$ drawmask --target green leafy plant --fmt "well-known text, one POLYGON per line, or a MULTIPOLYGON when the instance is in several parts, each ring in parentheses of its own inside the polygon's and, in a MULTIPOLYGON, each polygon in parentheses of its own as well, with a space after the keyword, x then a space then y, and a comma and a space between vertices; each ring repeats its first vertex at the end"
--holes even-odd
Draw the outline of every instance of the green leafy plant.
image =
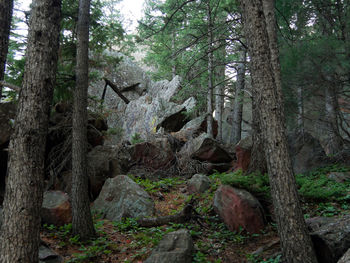
POLYGON ((136 133, 133 135, 132 136, 131 140, 131 144, 134 144, 132 145, 137 144, 145 141, 142 139, 140 134, 136 133))

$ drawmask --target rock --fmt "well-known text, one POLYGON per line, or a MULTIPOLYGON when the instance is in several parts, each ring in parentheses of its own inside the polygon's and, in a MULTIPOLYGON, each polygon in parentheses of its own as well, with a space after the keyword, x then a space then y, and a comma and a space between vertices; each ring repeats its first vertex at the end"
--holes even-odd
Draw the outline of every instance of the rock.
POLYGON ((298 174, 307 172, 315 168, 318 168, 327 165, 329 161, 319 141, 310 134, 305 132, 303 135, 296 133, 292 133, 294 134, 289 134, 288 138, 290 154, 292 161, 294 173, 298 174))
POLYGON ((244 190, 235 188, 229 186, 223 185, 216 191, 214 196, 213 205, 214 209, 226 225, 231 231, 239 231, 241 226, 245 230, 250 233, 259 233, 264 227, 265 223, 263 211, 262 207, 258 200, 248 192, 244 190))
POLYGON ((146 192, 136 183, 126 175, 121 175, 107 179, 101 191, 99 196, 95 201, 92 208, 102 213, 103 217, 113 221, 119 221, 123 218, 129 217, 134 218, 151 216, 154 214, 155 210, 154 202, 146 192))
POLYGON ((211 184, 211 180, 205 175, 201 174, 196 174, 192 176, 192 178, 188 181, 187 186, 187 190, 189 194, 200 193, 204 192, 205 191, 210 188, 211 184))
POLYGON ((251 158, 251 150, 253 145, 252 138, 251 136, 247 136, 239 141, 239 142, 235 147, 235 151, 237 160, 233 168, 233 171, 240 169, 242 169, 242 171, 246 171, 248 170, 251 158))
POLYGON ((70 223, 72 219, 71 208, 68 195, 60 191, 48 191, 44 193, 41 215, 43 223, 57 225, 62 225, 70 223))
POLYGON ((330 179, 333 180, 338 183, 343 183, 350 180, 350 172, 333 172, 328 175, 329 180, 330 179))
POLYGON ((128 172, 130 163, 131 161, 131 157, 128 150, 124 150, 114 146, 97 146, 91 150, 88 154, 88 170, 89 174, 90 190, 94 200, 96 199, 100 192, 105 182, 108 178, 112 178, 118 175, 128 172))
POLYGON ((347 251, 341 258, 337 263, 349 263, 350 261, 350 249, 347 250, 347 251))
POLYGON ((187 229, 181 229, 180 230, 166 234, 160 242, 158 246, 154 249, 151 255, 144 263, 165 263, 163 262, 172 263, 192 263, 192 254, 194 251, 194 246, 192 238, 187 229))
MULTIPOLYGON (((183 142, 186 142, 198 136, 203 133, 206 133, 207 125, 207 119, 206 115, 202 115, 186 123, 180 131, 171 133, 174 137, 183 142)), ((214 137, 216 137, 218 131, 218 127, 217 121, 214 120, 213 125, 213 129, 214 137)))
POLYGON ((210 138, 205 132, 199 136, 187 142, 180 151, 180 155, 184 155, 196 160, 209 162, 210 163, 227 163, 231 162, 233 158, 231 157, 229 153, 220 146, 218 142, 210 138))
POLYGON ((320 228, 315 231, 311 233, 311 238, 316 252, 317 258, 319 263, 336 263, 344 254, 350 246, 350 215, 347 215, 338 219, 334 218, 333 221, 320 227, 320 228))
POLYGON ((15 103, 10 102, 8 103, 0 103, 0 150, 2 150, 2 145, 8 142, 12 133, 13 128, 14 120, 16 116, 16 107, 15 103))
POLYGON ((1 229, 3 218, 3 211, 1 210, 3 210, 0 206, 0 229, 1 229))
POLYGON ((39 263, 59 263, 63 262, 63 258, 52 250, 43 242, 41 242, 41 244, 39 248, 39 263))
POLYGON ((331 217, 312 217, 314 218, 309 218, 305 220, 307 225, 310 232, 313 232, 318 230, 325 225, 329 224, 330 223, 334 222, 335 219, 331 217))
POLYGON ((158 138, 150 142, 144 142, 136 144, 130 147, 130 153, 132 161, 135 164, 144 166, 153 170, 156 170, 161 168, 165 169, 172 165, 175 158, 175 156, 173 152, 170 144, 167 138, 158 138))

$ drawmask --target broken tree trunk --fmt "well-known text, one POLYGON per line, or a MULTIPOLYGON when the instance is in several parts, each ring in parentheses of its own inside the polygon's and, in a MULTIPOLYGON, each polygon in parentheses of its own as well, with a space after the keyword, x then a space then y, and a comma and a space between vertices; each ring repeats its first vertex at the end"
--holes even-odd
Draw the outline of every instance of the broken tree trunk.
POLYGON ((115 91, 120 98, 127 104, 130 102, 122 93, 114 83, 106 78, 104 78, 104 79, 107 85, 108 84, 113 90, 114 91, 115 91))

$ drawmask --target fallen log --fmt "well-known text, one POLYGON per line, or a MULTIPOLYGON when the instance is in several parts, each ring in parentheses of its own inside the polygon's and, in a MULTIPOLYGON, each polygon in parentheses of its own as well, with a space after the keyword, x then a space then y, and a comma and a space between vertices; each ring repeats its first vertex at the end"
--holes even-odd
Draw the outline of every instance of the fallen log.
POLYGON ((106 84, 108 84, 113 90, 114 91, 115 91, 120 98, 127 104, 130 102, 129 99, 126 98, 119 89, 113 82, 106 78, 102 78, 105 80, 106 84))

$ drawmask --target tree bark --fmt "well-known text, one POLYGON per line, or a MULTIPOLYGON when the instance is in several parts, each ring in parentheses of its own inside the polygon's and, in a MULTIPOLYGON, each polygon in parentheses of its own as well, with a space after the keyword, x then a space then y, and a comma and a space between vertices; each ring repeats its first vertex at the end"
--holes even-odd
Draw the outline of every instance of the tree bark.
POLYGON ((253 87, 257 96, 256 101, 260 112, 259 117, 269 176, 272 196, 278 229, 283 254, 287 262, 310 263, 316 263, 317 261, 304 219, 299 200, 296 185, 289 154, 285 132, 280 76, 278 76, 280 71, 279 66, 277 45, 275 35, 274 0, 239 0, 243 11, 245 31, 248 43, 251 60, 251 70, 253 87), (264 11, 264 7, 269 9, 264 11))
POLYGON ((325 109, 327 132, 328 136, 327 153, 332 155, 342 150, 343 144, 342 139, 339 133, 338 123, 337 119, 338 117, 337 115, 338 105, 336 92, 333 87, 330 87, 331 83, 327 83, 325 89, 325 109))
POLYGON ((73 125, 72 165, 72 231, 74 235, 79 235, 82 240, 85 240, 95 236, 95 232, 90 209, 90 202, 88 192, 87 152, 87 102, 88 80, 88 55, 89 33, 89 22, 90 0, 79 0, 79 11, 77 29, 77 54, 76 77, 76 88, 74 96, 73 125))
POLYGON ((208 83, 207 104, 207 133, 209 137, 213 138, 213 51, 212 47, 213 43, 213 36, 212 27, 213 29, 211 10, 212 12, 210 5, 210 1, 208 1, 207 6, 207 27, 208 33, 207 37, 208 45, 208 83))
MULTIPOLYGON (((11 22, 12 18, 13 6, 13 0, 0 0, 0 81, 4 80, 5 67, 6 63, 6 59, 8 51, 9 39, 11 22)), ((0 83, 0 100, 1 102, 2 94, 2 86, 0 83)))
POLYGON ((44 162, 45 146, 49 120, 50 105, 52 100, 58 55, 60 24, 60 16, 61 0, 41 0, 34 1, 29 24, 29 31, 23 87, 20 91, 14 132, 12 136, 9 148, 9 154, 8 173, 4 203, 4 214, 1 232, 0 249, 0 262, 5 263, 23 262, 30 263, 38 263, 39 240, 41 217, 40 219, 43 192, 44 162))
POLYGON ((230 137, 230 143, 235 144, 237 144, 241 139, 242 122, 243 110, 243 99, 245 84, 245 72, 246 64, 245 66, 246 58, 246 50, 242 51, 241 60, 242 62, 239 63, 237 67, 237 79, 236 86, 234 103, 233 116, 233 120, 230 137))

